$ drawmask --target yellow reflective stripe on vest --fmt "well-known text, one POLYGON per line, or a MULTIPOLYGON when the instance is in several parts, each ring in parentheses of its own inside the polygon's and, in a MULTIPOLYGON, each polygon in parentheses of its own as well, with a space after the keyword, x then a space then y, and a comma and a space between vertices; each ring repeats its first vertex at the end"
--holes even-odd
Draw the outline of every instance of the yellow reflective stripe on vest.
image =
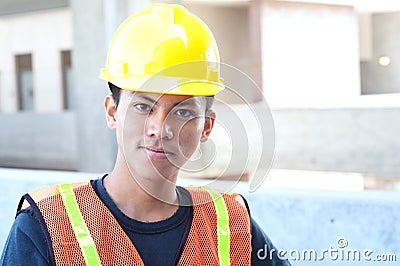
POLYGON ((210 188, 206 187, 201 187, 209 193, 213 200, 214 205, 216 210, 217 218, 217 229, 218 249, 219 261, 221 266, 230 265, 230 234, 229 221, 229 217, 226 205, 224 199, 220 193, 210 188))
POLYGON ((69 183, 57 185, 67 213, 73 230, 82 252, 86 265, 90 266, 97 265, 102 265, 94 242, 91 236, 87 226, 81 213, 71 184, 69 183))

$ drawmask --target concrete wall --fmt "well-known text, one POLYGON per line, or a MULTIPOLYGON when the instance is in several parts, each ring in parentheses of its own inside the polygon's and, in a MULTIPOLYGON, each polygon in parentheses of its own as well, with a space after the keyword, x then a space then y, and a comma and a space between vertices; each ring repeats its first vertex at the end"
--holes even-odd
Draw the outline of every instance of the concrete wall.
POLYGON ((113 33, 122 20, 135 11, 140 9, 148 3, 148 1, 120 1, 116 2, 91 0, 86 1, 72 0, 71 5, 74 15, 73 23, 74 35, 74 48, 72 58, 74 63, 73 70, 73 90, 75 101, 75 107, 77 128, 79 137, 78 142, 79 151, 78 156, 78 170, 85 171, 101 172, 112 170, 116 146, 114 133, 105 126, 105 119, 103 103, 105 95, 109 92, 107 83, 98 79, 101 68, 105 66, 107 54, 108 46, 113 33))
MULTIPOLYGON (((400 195, 394 192, 372 191, 331 191, 277 188, 269 185, 268 178, 264 185, 254 193, 247 193, 247 183, 240 183, 233 186, 233 190, 239 192, 244 195, 250 205, 251 214, 265 231, 275 244, 277 248, 285 250, 294 257, 293 249, 301 253, 304 250, 314 249, 320 258, 324 249, 351 250, 358 250, 362 253, 366 248, 372 251, 371 258, 379 254, 395 254, 398 262, 400 258, 400 195), (339 238, 344 238, 348 243, 348 247, 340 249, 337 242, 339 238)), ((21 195, 26 192, 50 184, 95 178, 97 174, 5 169, 0 169, 0 178, 1 188, 3 192, 0 196, 0 207, 2 214, 0 218, 0 251, 2 249, 15 215, 15 210, 21 195)), ((329 254, 325 254, 325 259, 314 263, 322 265, 396 265, 396 261, 385 263, 373 261, 365 261, 361 256, 361 261, 334 260, 329 258, 329 254)), ((207 184, 207 180, 194 180, 180 179, 178 183, 182 185, 193 184, 207 184)), ((292 265, 300 266, 313 264, 308 259, 298 261, 292 261, 292 265)), ((336 256, 341 255, 337 251, 336 256)))
MULTIPOLYGON (((273 168, 290 169, 321 170, 364 173, 371 176, 400 178, 399 140, 400 124, 398 120, 400 113, 400 107, 375 108, 304 109, 272 109, 275 125, 266 123, 265 133, 273 131, 275 126, 275 133, 263 137, 271 141, 266 147, 273 148, 276 140, 276 149, 273 168)), ((4 115, 0 116, 0 124, 3 132, 0 141, 0 166, 78 170, 78 137, 76 115, 70 112, 60 114, 35 115, 26 113, 4 115), (17 127, 17 131, 8 130, 17 127)), ((213 166, 202 172, 203 176, 233 175, 237 172, 253 170, 260 157, 262 138, 257 120, 250 108, 237 108, 228 113, 225 108, 216 108, 218 117, 215 130, 211 136, 216 148, 217 156, 213 162, 213 166), (225 128, 234 122, 235 129, 225 133, 225 128), (244 165, 246 157, 249 164, 244 165)), ((261 161, 259 167, 268 169, 272 160, 272 155, 270 159, 261 161)), ((100 122, 98 126, 107 131, 106 122, 100 122)), ((93 131, 88 131, 92 138, 99 138, 93 131)), ((109 155, 109 164, 113 163, 113 156, 109 155)), ((115 141, 110 130, 110 142, 115 141)), ((96 172, 109 171, 96 168, 96 172)))
MULTIPOLYGON (((261 26, 264 89, 269 104, 273 107, 276 126, 277 147, 274 168, 350 171, 382 176, 399 177, 398 108, 386 108, 383 104, 378 108, 355 108, 349 103, 346 108, 336 106, 332 111, 327 103, 331 100, 334 104, 346 102, 359 95, 358 66, 357 17, 350 7, 304 4, 280 1, 258 1, 262 15, 261 26), (294 105, 302 108, 292 109, 294 105)), ((105 64, 107 45, 115 29, 124 17, 146 5, 146 1, 72 1, 70 8, 36 13, 1 17, 0 29, 13 43, 1 42, 10 52, 16 47, 19 52, 28 51, 30 46, 40 46, 39 38, 33 38, 29 44, 18 37, 12 35, 8 26, 17 24, 20 31, 30 18, 37 28, 43 24, 52 24, 36 32, 43 34, 50 32, 53 25, 63 29, 69 25, 70 29, 58 30, 57 41, 47 38, 43 39, 55 46, 49 49, 50 56, 44 60, 33 60, 35 64, 41 64, 43 68, 36 78, 39 93, 38 110, 42 112, 54 112, 60 108, 60 90, 55 89, 60 80, 58 61, 53 61, 57 49, 67 48, 74 44, 72 55, 74 81, 72 93, 75 100, 72 104, 74 115, 68 114, 46 121, 47 115, 35 118, 33 114, 0 117, 5 122, 1 127, 4 132, 1 141, 3 166, 43 167, 53 169, 76 169, 97 172, 109 171, 113 164, 115 149, 114 134, 106 127, 102 105, 103 97, 108 91, 106 84, 97 78, 100 69, 105 64), (26 148, 13 141, 13 135, 28 141, 26 148), (43 138, 35 139, 40 131, 46 138, 46 149, 39 149, 43 144, 43 138), (28 120, 30 127, 20 131, 16 125, 25 125, 28 120), (60 149, 60 144, 68 143, 69 147, 60 149), (32 159, 31 150, 35 150, 36 159, 32 159), (11 118, 22 120, 11 122, 11 118), (52 18, 57 14, 59 19, 52 18)), ((222 60, 250 72, 248 46, 249 11, 247 6, 241 5, 228 7, 190 3, 188 7, 207 22, 213 30, 220 46, 222 60)), ((15 111, 15 77, 12 54, 0 55, 0 67, 0 107, 2 111, 15 111)), ((230 149, 221 139, 217 142, 226 159, 216 162, 218 170, 224 166, 230 149)), ((257 150, 259 138, 249 138, 251 145, 242 147, 245 152, 257 150)), ((258 129, 248 125, 249 134, 256 134, 258 129)), ((263 168, 269 168, 269 161, 261 161, 263 168)), ((237 108, 244 118, 248 115, 242 108, 237 108)), ((46 51, 40 51, 41 57, 46 56, 46 51)), ((248 92, 248 86, 243 86, 243 92, 248 92)), ((234 161, 232 165, 240 165, 234 161)))
MULTIPOLYGON (((393 97, 393 105, 384 102, 382 97, 371 96, 370 101, 381 103, 374 106, 367 101, 350 103, 348 107, 316 108, 273 108, 269 111, 268 106, 256 104, 250 106, 234 105, 229 108, 216 104, 217 120, 214 130, 211 135, 211 140, 215 145, 216 156, 211 166, 195 176, 207 175, 215 177, 221 175, 233 176, 243 171, 252 174, 255 170, 255 165, 259 168, 269 168, 272 161, 272 168, 279 169, 296 169, 320 171, 334 171, 356 173, 374 177, 400 178, 400 125, 399 121, 400 115, 399 97, 393 97), (266 156, 260 160, 262 148, 267 152, 275 147, 274 158, 266 156), (269 119, 270 111, 273 117, 269 119), (244 162, 248 163, 245 167, 244 162)), ((194 175, 189 172, 186 176, 194 175)))
POLYGON ((45 9, 50 9, 68 6, 68 0, 17 0, 19 1, 11 0, 2 0, 0 3, 0 15, 6 15, 26 12, 37 11, 42 11, 45 9))
POLYGON ((399 121, 400 115, 400 107, 384 108, 366 108, 302 109, 273 109, 276 131, 276 154, 273 168, 278 168, 334 171, 357 172, 375 176, 400 178, 400 125, 399 121))
POLYGON ((77 144, 79 148, 78 155, 78 168, 82 171, 89 169, 93 171, 103 171, 110 170, 112 166, 112 144, 111 132, 105 125, 104 109, 102 104, 105 96, 108 92, 106 83, 97 78, 100 72, 101 67, 105 64, 107 48, 106 43, 105 19, 103 1, 83 1, 73 0, 70 4, 74 14, 73 23, 73 29, 74 49, 72 55, 72 60, 74 63, 72 72, 73 78, 72 92, 75 100, 73 106, 76 117, 78 141, 77 144))
POLYGON ((362 90, 363 94, 386 93, 400 92, 400 79, 399 75, 400 69, 400 52, 398 48, 400 45, 400 29, 398 25, 400 24, 400 12, 395 12, 391 13, 383 13, 371 15, 372 39, 372 55, 370 59, 366 60, 361 63, 362 90), (383 66, 378 63, 380 57, 385 56, 391 58, 391 63, 387 66, 383 66))
POLYGON ((100 81, 97 77, 106 60, 107 47, 113 33, 120 22, 130 14, 146 5, 148 1, 120 1, 111 3, 110 1, 71 1, 70 6, 64 8, 43 10, 36 12, 16 14, 0 17, 0 35, 2 36, 0 54, 0 102, 1 120, 6 122, 0 127, 6 131, 1 138, 2 157, 0 165, 7 166, 55 169, 105 171, 110 170, 113 164, 115 144, 113 133, 105 125, 103 101, 108 89, 105 82, 100 81), (17 111, 17 95, 14 55, 32 52, 34 84, 35 113, 8 115, 17 111), (71 85, 71 114, 62 113, 63 99, 60 54, 61 50, 72 50, 72 61, 73 81, 71 85), (24 141, 15 142, 15 135, 24 141), (46 115, 54 112, 54 116, 46 115))

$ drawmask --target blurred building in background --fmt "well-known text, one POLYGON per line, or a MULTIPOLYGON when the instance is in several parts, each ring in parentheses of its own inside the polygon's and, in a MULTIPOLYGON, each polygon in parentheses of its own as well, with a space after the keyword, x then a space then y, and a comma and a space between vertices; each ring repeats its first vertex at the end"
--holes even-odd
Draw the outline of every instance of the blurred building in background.
MULTIPOLYGON (((328 1, 218 0, 214 1, 188 0, 184 1, 168 1, 183 4, 205 21, 213 31, 219 45, 222 62, 232 65, 251 76, 261 87, 274 115, 276 136, 276 150, 273 168, 352 172, 387 178, 400 177, 400 48, 400 4, 395 1, 328 1)), ((113 133, 106 127, 102 102, 108 90, 105 83, 97 79, 100 69, 104 65, 108 44, 116 27, 130 14, 148 5, 152 1, 38 0, 2 0, 0 4, 0 126, 2 131, 0 141, 0 166, 11 167, 106 172, 111 169, 116 149, 113 133)), ((254 95, 254 102, 260 100, 254 95)), ((242 93, 247 93, 244 85, 242 93)))

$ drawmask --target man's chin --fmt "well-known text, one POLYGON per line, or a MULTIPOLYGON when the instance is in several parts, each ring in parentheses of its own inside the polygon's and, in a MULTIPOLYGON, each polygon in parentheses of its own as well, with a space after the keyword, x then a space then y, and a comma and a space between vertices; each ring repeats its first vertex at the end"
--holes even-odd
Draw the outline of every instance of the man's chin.
POLYGON ((145 162, 134 161, 129 163, 129 169, 133 177, 137 179, 144 180, 170 180, 175 178, 178 174, 179 168, 168 162, 163 162, 161 163, 156 160, 154 161, 148 160, 145 162))

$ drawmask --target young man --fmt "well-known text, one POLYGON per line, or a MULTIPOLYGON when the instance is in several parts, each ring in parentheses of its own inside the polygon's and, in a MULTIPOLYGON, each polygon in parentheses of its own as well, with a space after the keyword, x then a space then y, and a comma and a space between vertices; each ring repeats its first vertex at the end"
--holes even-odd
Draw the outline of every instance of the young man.
POLYGON ((108 128, 116 131, 118 150, 114 169, 102 178, 88 182, 56 185, 34 191, 24 196, 1 258, 2 265, 251 265, 288 265, 287 261, 278 260, 276 251, 272 257, 259 256, 259 251, 265 252, 274 248, 270 240, 250 216, 247 205, 241 196, 233 193, 223 194, 206 187, 184 188, 176 185, 179 170, 194 153, 200 142, 205 142, 211 133, 216 115, 211 108, 213 96, 223 88, 219 75, 219 54, 214 38, 205 24, 183 7, 178 5, 156 4, 128 18, 116 32, 110 46, 106 66, 99 77, 108 82, 112 94, 106 96, 104 103, 108 128))

